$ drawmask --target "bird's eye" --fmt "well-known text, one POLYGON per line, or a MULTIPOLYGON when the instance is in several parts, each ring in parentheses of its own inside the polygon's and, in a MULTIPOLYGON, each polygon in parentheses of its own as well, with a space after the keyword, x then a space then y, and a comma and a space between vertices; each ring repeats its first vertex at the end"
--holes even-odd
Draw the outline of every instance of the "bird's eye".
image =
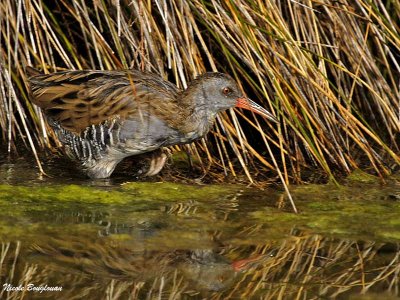
POLYGON ((232 93, 232 89, 228 87, 224 87, 222 90, 222 92, 224 95, 228 95, 232 93))

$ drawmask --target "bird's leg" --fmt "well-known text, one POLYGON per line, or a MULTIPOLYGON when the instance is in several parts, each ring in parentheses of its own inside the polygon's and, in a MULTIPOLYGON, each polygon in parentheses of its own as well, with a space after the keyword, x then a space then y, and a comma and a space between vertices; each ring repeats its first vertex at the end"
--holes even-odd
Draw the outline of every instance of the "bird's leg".
POLYGON ((92 160, 86 161, 82 164, 86 173, 90 178, 95 179, 108 178, 114 170, 116 166, 121 160, 122 159, 112 159, 102 158, 104 159, 92 160))
POLYGON ((166 162, 168 157, 166 153, 162 151, 164 150, 158 149, 160 150, 153 151, 151 154, 151 159, 149 168, 147 171, 144 175, 144 176, 148 176, 148 177, 157 175, 163 168, 166 162))
POLYGON ((192 172, 194 168, 193 166, 193 162, 191 152, 190 146, 188 144, 185 148, 185 151, 188 159, 189 165, 189 171, 192 172))

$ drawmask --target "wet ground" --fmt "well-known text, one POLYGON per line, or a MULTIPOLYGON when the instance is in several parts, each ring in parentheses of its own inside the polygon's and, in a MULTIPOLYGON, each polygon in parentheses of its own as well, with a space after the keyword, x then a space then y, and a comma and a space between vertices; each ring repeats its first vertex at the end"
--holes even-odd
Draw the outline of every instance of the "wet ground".
POLYGON ((22 158, 1 158, 0 163, 0 299, 316 299, 332 297, 342 299, 395 299, 399 296, 400 248, 400 187, 395 179, 384 185, 370 177, 354 176, 340 188, 333 185, 308 185, 290 188, 300 214, 293 214, 283 191, 269 189, 262 190, 236 185, 198 185, 152 182, 137 182, 126 177, 117 176, 111 180, 92 181, 74 173, 74 169, 58 160, 46 163, 46 170, 53 176, 40 178, 33 161, 22 158), (62 291, 49 291, 58 288, 62 291))

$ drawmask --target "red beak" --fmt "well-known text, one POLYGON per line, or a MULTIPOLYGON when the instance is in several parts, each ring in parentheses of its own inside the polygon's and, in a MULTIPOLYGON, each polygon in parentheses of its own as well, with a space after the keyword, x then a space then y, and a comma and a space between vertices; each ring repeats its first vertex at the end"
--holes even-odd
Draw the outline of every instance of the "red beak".
POLYGON ((254 112, 269 119, 270 120, 276 123, 278 123, 278 121, 275 116, 274 116, 268 111, 253 101, 247 98, 243 97, 236 99, 236 103, 235 107, 246 109, 254 112))

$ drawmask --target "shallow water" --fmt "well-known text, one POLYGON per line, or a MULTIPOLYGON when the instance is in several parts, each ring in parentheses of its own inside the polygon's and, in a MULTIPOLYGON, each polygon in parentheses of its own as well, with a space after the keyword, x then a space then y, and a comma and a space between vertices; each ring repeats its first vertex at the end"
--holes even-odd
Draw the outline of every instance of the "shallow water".
POLYGON ((399 294, 400 250, 400 188, 396 181, 384 185, 372 180, 355 180, 339 188, 332 185, 311 185, 292 188, 292 194, 301 214, 293 215, 284 193, 278 190, 263 190, 232 185, 190 185, 154 182, 136 182, 129 177, 117 175, 114 179, 97 181, 85 179, 66 163, 59 160, 46 162, 46 170, 52 177, 39 177, 33 160, 21 158, 1 158, 0 163, 0 299, 154 299, 278 299, 312 299, 334 297, 345 299, 396 299, 399 294), (28 284, 38 287, 62 287, 62 291, 28 291, 28 284), (20 287, 26 291, 11 291, 20 287))

